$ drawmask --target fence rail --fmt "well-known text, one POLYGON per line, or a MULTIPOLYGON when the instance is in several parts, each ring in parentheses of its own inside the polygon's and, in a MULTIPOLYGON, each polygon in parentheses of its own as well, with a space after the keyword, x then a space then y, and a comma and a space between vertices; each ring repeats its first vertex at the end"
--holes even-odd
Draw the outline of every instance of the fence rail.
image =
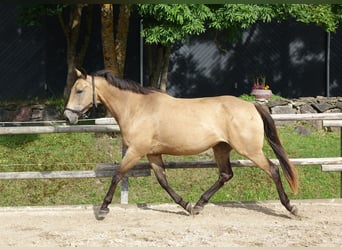
MULTIPOLYGON (((113 176, 113 175, 120 165, 119 163, 98 163, 96 166, 96 170, 61 171, 52 171, 30 172, 26 171, 22 172, 4 172, 0 173, 0 179, 47 179, 70 178, 86 178, 109 177, 113 176)), ((303 166, 308 165, 324 165, 326 170, 324 171, 334 171, 334 167, 329 169, 330 164, 338 166, 342 165, 342 157, 331 157, 327 158, 291 158, 290 162, 294 164, 303 166)), ((165 167, 169 169, 192 168, 198 169, 201 168, 217 168, 215 161, 197 161, 195 162, 165 162, 165 167)), ((148 162, 141 162, 136 164, 135 168, 126 174, 129 177, 148 176, 151 174, 150 167, 148 162)), ((232 167, 255 167, 255 164, 249 160, 232 160, 231 163, 232 167)), ((276 159, 270 159, 274 164, 279 166, 279 161, 276 159)))
MULTIPOLYGON (((114 118, 100 118, 93 120, 81 120, 81 122, 89 123, 93 124, 71 126, 65 124, 65 121, 38 122, 33 122, 7 123, 3 122, 0 128, 0 135, 11 134, 32 134, 55 133, 101 132, 120 132, 120 129, 114 118), (43 126, 41 124, 48 124, 43 126)), ((119 166, 117 163, 97 163, 97 170, 59 171, 33 172, 4 172, 0 173, 0 179, 35 179, 68 178, 86 178, 111 177, 119 166)), ((314 120, 322 120, 323 126, 331 126, 342 127, 342 113, 325 113, 323 114, 273 114, 272 116, 275 121, 291 121, 314 120)), ((342 157, 331 157, 329 158, 294 158, 289 160, 295 165, 322 165, 322 171, 342 171, 342 161, 342 157)), ((197 162, 168 162, 164 165, 169 169, 188 168, 215 168, 217 164, 213 161, 199 161, 197 162)), ((132 176, 147 176, 151 174, 149 163, 142 162, 137 164, 135 168, 128 173, 127 177, 132 176)), ((121 199, 121 203, 128 203, 128 187, 127 178, 125 178, 122 184, 121 199)), ((233 167, 251 167, 256 166, 249 160, 233 160, 231 163, 233 167)), ((279 165, 279 160, 273 159, 274 164, 279 165)), ((342 172, 341 173, 341 198, 342 196, 342 172)), ((341 148, 342 146, 342 132, 341 134, 341 148)))

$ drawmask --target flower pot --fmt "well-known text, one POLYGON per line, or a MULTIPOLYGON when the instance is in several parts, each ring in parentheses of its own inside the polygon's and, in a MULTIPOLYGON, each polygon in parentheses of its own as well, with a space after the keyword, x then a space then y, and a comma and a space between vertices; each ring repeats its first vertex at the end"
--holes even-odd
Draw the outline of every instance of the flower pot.
POLYGON ((271 97, 272 93, 272 91, 268 89, 252 89, 251 94, 253 96, 255 96, 256 100, 267 100, 271 97))

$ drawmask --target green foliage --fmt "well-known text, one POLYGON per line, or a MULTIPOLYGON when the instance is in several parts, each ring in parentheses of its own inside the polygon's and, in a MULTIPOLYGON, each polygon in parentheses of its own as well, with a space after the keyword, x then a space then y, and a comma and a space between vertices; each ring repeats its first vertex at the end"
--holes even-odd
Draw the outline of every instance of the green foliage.
POLYGON ((342 19, 342 14, 341 5, 319 4, 219 4, 215 5, 205 4, 137 4, 138 12, 144 20, 144 27, 142 34, 145 38, 147 43, 164 44, 162 45, 171 44, 186 38, 190 35, 197 35, 204 32, 208 29, 225 30, 228 32, 245 29, 257 22, 271 22, 272 20, 283 21, 292 18, 298 22, 311 23, 322 27, 327 31, 335 31, 342 19))
POLYGON ((252 96, 247 94, 243 94, 240 96, 238 97, 242 99, 242 100, 249 101, 255 101, 255 96, 252 96))
POLYGON ((242 4, 225 4, 217 9, 214 13, 212 22, 210 26, 216 29, 224 29, 230 26, 237 26, 244 29, 259 21, 264 22, 270 22, 273 20, 283 21, 289 18, 292 18, 298 22, 311 23, 322 27, 327 31, 334 31, 336 30, 341 19, 341 8, 339 5, 319 4, 259 4, 261 5, 251 4, 246 5, 242 4))
MULTIPOLYGON (((242 100, 249 101, 254 101, 256 100, 255 96, 250 95, 246 94, 243 94, 238 97, 242 99, 242 100)), ((270 100, 279 100, 284 99, 284 98, 278 95, 272 94, 270 98, 270 100)))
POLYGON ((285 13, 284 17, 291 16, 296 20, 300 22, 307 23, 312 23, 322 27, 327 31, 333 32, 337 29, 338 25, 341 20, 341 16, 338 15, 338 7, 336 10, 332 5, 326 4, 290 4, 288 5, 281 5, 278 11, 280 13, 285 13))
POLYGON ((270 22, 276 15, 276 13, 272 7, 272 5, 262 4, 263 5, 251 4, 225 4, 215 10, 211 20, 210 27, 221 30, 226 29, 232 26, 236 26, 244 29, 248 27, 259 20, 265 22, 270 22))
POLYGON ((204 32, 206 29, 205 24, 206 20, 210 17, 211 13, 210 9, 206 5, 186 4, 140 4, 138 7, 138 12, 144 19, 144 29, 141 34, 146 38, 146 43, 152 43, 171 44, 184 38, 189 35, 197 35, 204 32))
POLYGON ((45 104, 50 105, 56 108, 56 110, 61 112, 62 111, 64 110, 66 104, 66 100, 63 98, 50 98, 45 101, 45 104))
POLYGON ((62 13, 63 11, 67 6, 68 5, 58 4, 24 4, 26 5, 21 5, 19 8, 19 23, 25 26, 36 26, 41 24, 42 22, 42 18, 48 16, 54 16, 62 13))

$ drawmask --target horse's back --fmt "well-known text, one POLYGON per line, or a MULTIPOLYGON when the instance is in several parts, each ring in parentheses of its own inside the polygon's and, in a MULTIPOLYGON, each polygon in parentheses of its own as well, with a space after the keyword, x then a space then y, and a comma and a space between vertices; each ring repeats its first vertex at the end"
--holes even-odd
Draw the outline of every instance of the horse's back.
POLYGON ((245 101, 234 96, 225 95, 225 96, 194 98, 168 98, 159 103, 160 111, 161 113, 166 115, 166 119, 172 118, 172 120, 182 122, 188 121, 192 123, 196 121, 205 121, 206 123, 234 122, 238 123, 254 119, 261 120, 253 103, 245 101))

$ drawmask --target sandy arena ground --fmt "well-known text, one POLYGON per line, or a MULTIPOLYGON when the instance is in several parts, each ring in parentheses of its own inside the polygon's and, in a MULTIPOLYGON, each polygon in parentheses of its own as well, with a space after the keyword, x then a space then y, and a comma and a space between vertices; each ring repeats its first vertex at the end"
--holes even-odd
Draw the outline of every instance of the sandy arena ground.
POLYGON ((63 247, 96 246, 127 246, 142 247, 159 246, 163 247, 174 246, 230 247, 234 246, 253 247, 300 246, 342 247, 342 198, 332 200, 295 200, 291 202, 299 208, 299 216, 296 217, 288 213, 279 201, 238 203, 232 202, 221 204, 210 204, 206 206, 202 213, 196 216, 187 215, 180 207, 174 204, 146 205, 110 205, 110 212, 103 221, 96 220, 93 206, 22 207, 10 207, 0 208, 0 247, 7 246, 16 246, 20 247, 33 246, 59 246, 63 247))

